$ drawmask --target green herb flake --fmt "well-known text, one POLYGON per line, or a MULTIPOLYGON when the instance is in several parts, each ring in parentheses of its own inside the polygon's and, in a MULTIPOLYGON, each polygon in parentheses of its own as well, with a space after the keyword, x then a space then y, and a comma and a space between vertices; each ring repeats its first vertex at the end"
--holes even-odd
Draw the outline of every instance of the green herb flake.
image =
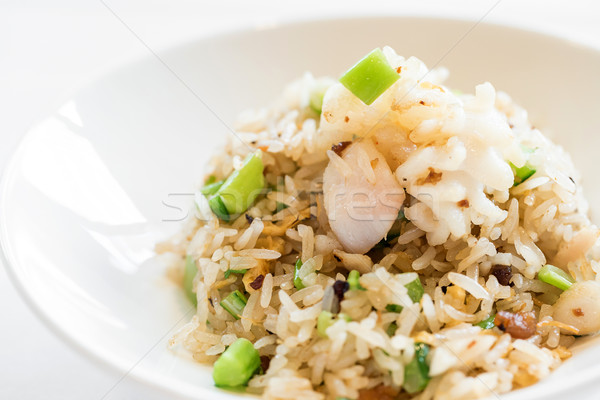
POLYGON ((536 169, 527 163, 523 167, 518 168, 511 162, 509 162, 514 174, 514 182, 513 186, 518 186, 533 175, 536 173, 536 169))
POLYGON ((428 345, 424 343, 415 343, 415 357, 411 362, 406 365, 404 373, 404 380, 403 387, 410 395, 421 391, 426 388, 430 380, 429 373, 429 366, 426 361, 426 359, 430 349, 428 345))
POLYGON ((487 318, 473 325, 478 326, 485 330, 486 329, 491 329, 495 327, 494 321, 495 319, 495 314, 492 314, 487 318))
POLYGON ((408 295, 414 303, 418 303, 421 299, 423 295, 425 292, 423 287, 419 278, 418 278, 405 285, 407 289, 408 293, 408 295))
POLYGON ((399 313, 403 310, 403 306, 396 304, 387 304, 385 308, 386 311, 395 313, 399 313))
POLYGON ((231 273, 240 274, 244 274, 248 271, 247 269, 237 270, 228 269, 228 270, 224 272, 224 278, 227 279, 228 279, 231 274, 231 273))
POLYGON ((360 290, 365 291, 366 289, 360 285, 359 278, 360 280, 360 273, 356 270, 352 270, 349 274, 347 280, 349 287, 350 290, 360 290))
POLYGON ((398 328, 397 324, 394 322, 393 322, 389 324, 386 330, 387 335, 390 337, 394 336, 396 331, 398 328))

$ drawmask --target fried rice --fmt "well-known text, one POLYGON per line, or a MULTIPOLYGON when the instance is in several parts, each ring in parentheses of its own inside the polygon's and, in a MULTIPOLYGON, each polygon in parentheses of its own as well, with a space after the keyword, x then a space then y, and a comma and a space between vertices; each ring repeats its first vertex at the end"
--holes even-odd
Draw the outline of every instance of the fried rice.
POLYGON ((209 163, 206 179, 222 181, 243 165, 244 158, 255 153, 263 162, 264 189, 246 210, 226 221, 216 215, 204 193, 197 193, 194 212, 176 236, 156 246, 159 253, 175 253, 177 260, 167 272, 178 283, 183 282, 186 257, 191 259, 196 270, 191 289, 198 304, 194 317, 171 339, 171 346, 185 348, 197 362, 212 364, 238 338, 250 340, 264 365, 247 383, 247 391, 269 399, 382 399, 405 398, 447 400, 475 399, 528 386, 548 376, 567 357, 576 336, 598 330, 587 318, 559 317, 562 308, 574 311, 581 296, 568 288, 574 300, 562 295, 564 291, 538 278, 539 271, 549 263, 562 269, 578 284, 595 280, 600 266, 599 230, 588 220, 588 206, 582 194, 579 176, 568 154, 531 124, 526 111, 487 82, 476 86, 473 94, 450 90, 443 83, 449 73, 443 68, 429 70, 417 57, 403 58, 386 46, 382 53, 400 78, 368 106, 337 80, 306 75, 288 86, 280 98, 268 107, 243 113, 235 124, 235 133, 209 163), (416 359, 417 344, 427 345, 425 387, 410 390, 406 375, 416 359), (247 298, 240 315, 232 315, 221 302, 236 289, 247 298), (519 183, 514 179, 524 165, 534 166, 532 174, 519 183), (319 329, 319 319, 325 310, 331 316, 325 330, 319 329), (315 93, 324 93, 321 109, 313 104, 315 93), (358 284, 347 285, 351 271, 358 271, 358 284), (423 287, 419 297, 410 288, 411 282, 423 287), (364 198, 349 206, 350 198, 364 198))

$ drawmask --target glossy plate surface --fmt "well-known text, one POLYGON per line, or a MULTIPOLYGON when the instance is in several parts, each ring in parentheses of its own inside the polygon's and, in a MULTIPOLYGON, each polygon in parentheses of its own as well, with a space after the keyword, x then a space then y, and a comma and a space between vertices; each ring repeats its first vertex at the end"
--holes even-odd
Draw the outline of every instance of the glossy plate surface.
MULTIPOLYGON (((24 297, 45 322, 62 337, 91 356, 141 380, 186 397, 209 399, 239 398, 239 394, 223 392, 213 386, 209 368, 167 350, 167 342, 176 328, 191 317, 192 311, 182 292, 164 277, 164 264, 153 258, 153 244, 177 230, 192 201, 191 191, 202 176, 202 167, 213 150, 230 132, 203 103, 229 125, 241 110, 269 103, 287 83, 309 69, 316 75, 338 75, 373 48, 389 44, 401 54, 418 56, 430 66, 445 65, 452 73, 447 85, 472 92, 475 84, 488 81, 508 93, 529 110, 535 124, 570 151, 581 172, 595 222, 600 221, 600 157, 600 96, 600 52, 560 39, 505 27, 481 24, 462 39, 474 22, 417 18, 385 17, 296 23, 259 30, 249 30, 199 40, 159 53, 179 79, 151 55, 107 74, 84 87, 29 131, 4 173, 0 196, 0 237, 7 267, 24 297)), ((584 395, 600 374, 600 337, 577 344, 577 354, 550 378, 538 385, 502 397, 510 400, 554 399, 584 395)))

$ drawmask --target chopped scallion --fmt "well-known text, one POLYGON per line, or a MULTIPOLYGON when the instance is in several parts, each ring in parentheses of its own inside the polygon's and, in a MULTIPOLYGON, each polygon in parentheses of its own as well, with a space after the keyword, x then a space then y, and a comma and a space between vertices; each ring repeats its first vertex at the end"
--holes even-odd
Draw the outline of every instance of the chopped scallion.
POLYGON ((227 279, 232 274, 230 273, 242 274, 242 275, 246 273, 249 270, 245 269, 237 270, 228 269, 228 270, 224 272, 224 278, 227 279))
POLYGON ((235 290, 237 291, 232 292, 225 298, 219 304, 227 311, 236 319, 240 319, 240 317, 247 302, 246 298, 239 290, 235 290))
POLYGON ((303 263, 302 263, 301 259, 298 259, 295 264, 294 273, 294 286, 299 290, 304 288, 305 286, 302 281, 302 280, 299 275, 300 268, 301 268, 303 263))
POLYGON ((352 290, 366 290, 365 288, 361 286, 359 281, 360 275, 360 274, 357 270, 353 270, 349 273, 347 281, 349 285, 349 289, 352 290))
POLYGON ((514 173, 514 182, 513 186, 517 186, 522 183, 533 175, 537 170, 528 163, 525 163, 522 167, 518 168, 513 164, 509 163, 514 173))
POLYGON ((197 304, 197 296, 193 289, 193 282, 196 275, 198 271, 196 264, 192 256, 187 255, 185 262, 183 282, 183 285, 186 295, 192 303, 196 306, 197 304))
MULTIPOLYGON (((319 315, 317 321, 317 332, 319 336, 325 338, 327 337, 326 330, 336 322, 336 316, 332 313, 328 311, 323 310, 319 315)), ((353 321, 347 314, 341 313, 337 315, 337 319, 341 319, 347 322, 353 321)))
POLYGON ((483 329, 491 329, 495 327, 494 321, 495 319, 495 314, 492 314, 492 315, 476 324, 475 325, 480 327, 483 329))
POLYGON ((327 337, 326 331, 334 322, 334 318, 332 313, 328 311, 321 311, 321 312, 318 317, 317 322, 317 331, 319 336, 325 338, 327 337))
POLYGON ((422 297, 425 292, 423 287, 419 278, 418 278, 405 285, 408 291, 408 295, 414 303, 418 303, 422 297))
POLYGON ((261 363, 259 354, 250 341, 244 338, 239 338, 228 347, 221 355, 214 364, 213 373, 213 379, 217 387, 236 387, 246 385, 252 376, 259 370, 261 363))
POLYGON ((411 362, 406 365, 404 373, 404 380, 403 387, 409 394, 413 394, 423 390, 428 384, 430 380, 429 373, 429 367, 426 361, 427 356, 429 352, 429 346, 424 343, 415 343, 415 357, 411 362))
POLYGON ((260 152, 256 152, 248 156, 239 170, 233 172, 220 188, 218 192, 230 214, 238 214, 244 212, 254 201, 264 187, 264 179, 263 172, 264 168, 260 152))
MULTIPOLYGON (((234 216, 241 214, 251 205, 264 187, 263 165, 260 150, 246 158, 241 168, 233 172, 212 195, 208 202, 212 211, 221 219, 228 221, 234 216)), ((214 187, 209 190, 213 191, 214 187)))
POLYGON ((383 52, 380 48, 376 48, 362 59, 345 73, 339 80, 346 88, 367 105, 371 104, 392 85, 399 79, 399 74, 389 64, 383 52))
POLYGON ((215 194, 223 184, 225 182, 223 181, 218 181, 220 182, 215 182, 207 184, 200 189, 200 192, 206 196, 209 196, 215 194))
POLYGON ((548 264, 542 267, 538 273, 538 279, 544 282, 552 285, 562 290, 566 290, 570 288, 575 281, 573 279, 570 275, 561 269, 552 265, 548 264))
POLYGON ((219 218, 225 221, 230 221, 230 216, 228 211, 220 196, 219 195, 215 195, 209 199, 209 205, 214 214, 219 218))

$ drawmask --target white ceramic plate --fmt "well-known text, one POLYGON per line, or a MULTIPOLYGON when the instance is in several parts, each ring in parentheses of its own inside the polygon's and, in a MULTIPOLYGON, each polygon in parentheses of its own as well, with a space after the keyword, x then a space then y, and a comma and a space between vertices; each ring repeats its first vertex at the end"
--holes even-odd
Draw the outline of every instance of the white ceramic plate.
MULTIPOLYGON (((1 189, 0 234, 5 260, 16 285, 39 316, 59 335, 88 354, 140 380, 186 397, 213 399, 236 398, 240 395, 214 389, 208 368, 167 350, 167 339, 190 315, 190 305, 180 290, 164 278, 164 266, 153 258, 153 243, 176 231, 191 202, 190 194, 212 149, 229 135, 228 129, 158 60, 151 56, 109 73, 80 90, 29 132, 5 171, 1 189)), ((570 151, 582 172, 593 215, 600 215, 600 178, 597 172, 600 143, 600 79, 600 53, 559 39, 504 27, 481 24, 465 36, 474 22, 388 17, 297 23, 261 30, 250 30, 195 41, 161 53, 163 60, 220 118, 229 123, 244 108, 262 106, 279 93, 285 83, 307 71, 336 76, 372 48, 389 44, 402 54, 418 56, 432 66, 439 63, 451 69, 449 85, 468 91, 485 80, 508 92, 530 111, 534 122, 570 151)), ((594 378, 600 377, 600 338, 578 344, 577 355, 541 384, 510 394, 505 399, 551 399, 584 395, 594 378)))

